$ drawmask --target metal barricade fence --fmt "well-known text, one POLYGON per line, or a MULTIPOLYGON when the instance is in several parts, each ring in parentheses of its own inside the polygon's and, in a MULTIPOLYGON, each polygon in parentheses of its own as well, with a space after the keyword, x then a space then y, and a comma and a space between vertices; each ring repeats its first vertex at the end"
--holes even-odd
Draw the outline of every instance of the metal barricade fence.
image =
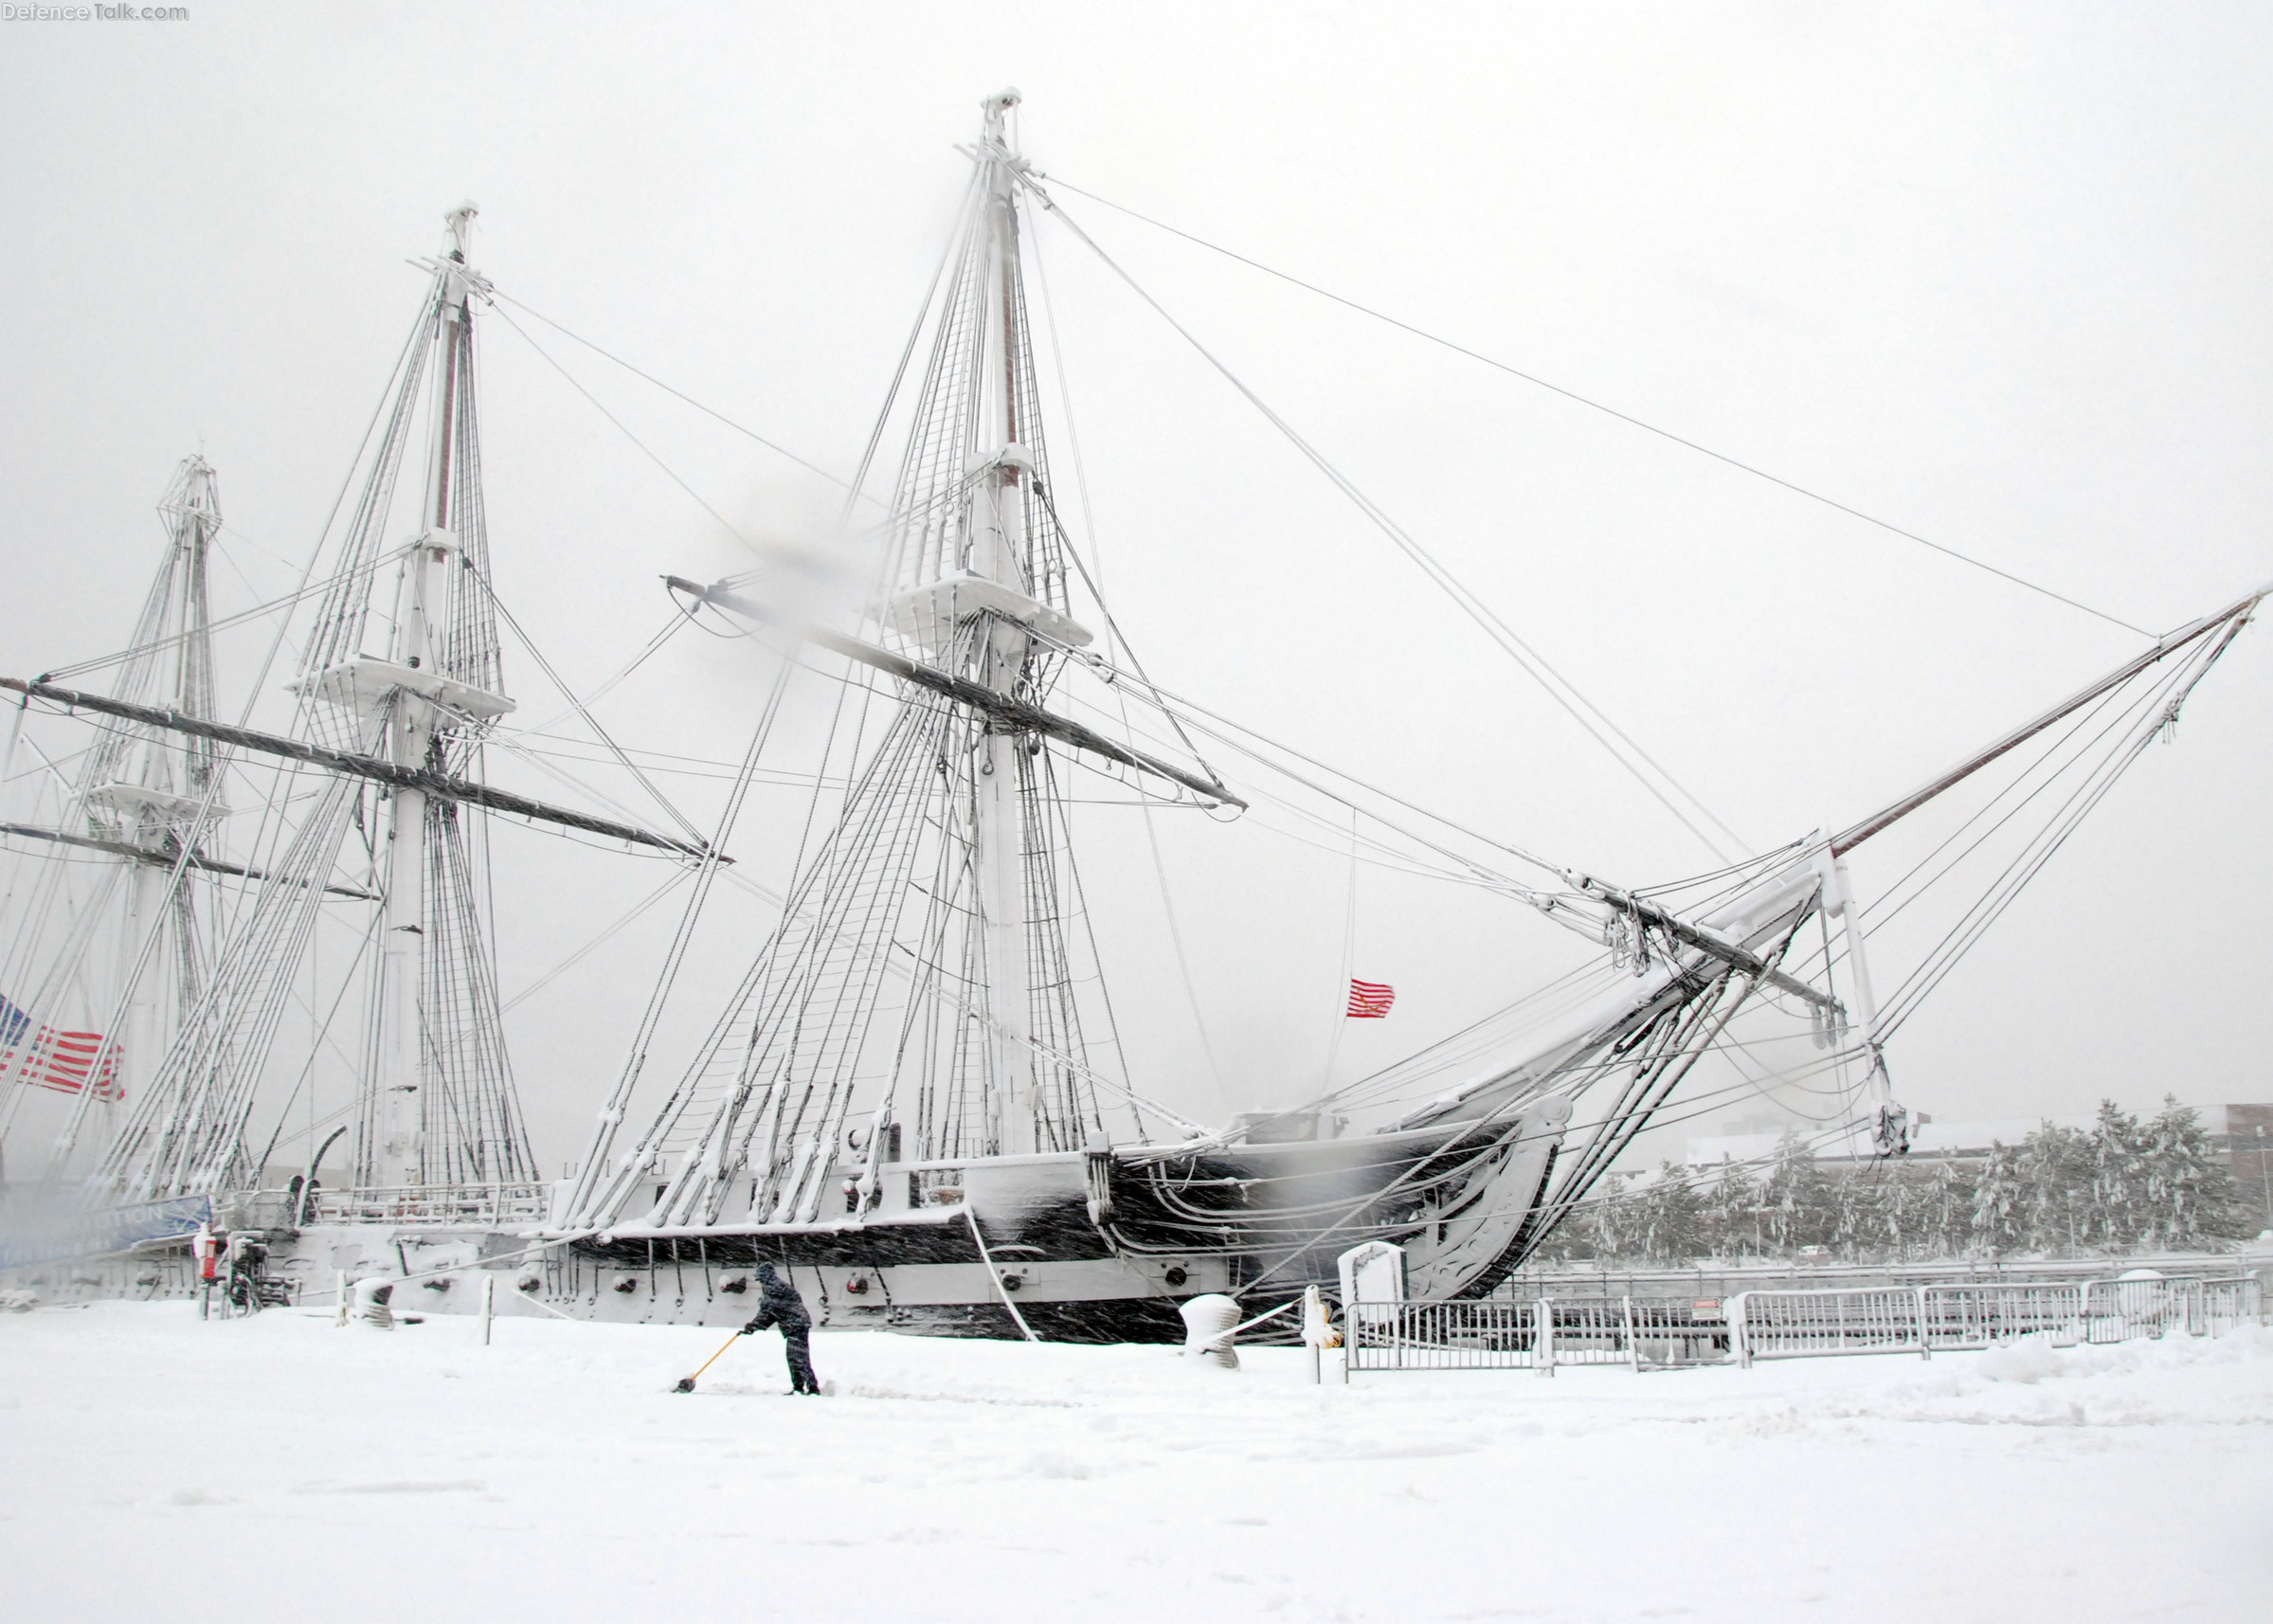
POLYGON ((2084 1320, 2089 1342, 2105 1344, 2139 1337, 2163 1336, 2175 1329, 2190 1335, 2221 1335, 2242 1324, 2263 1324, 2262 1282, 2254 1275, 2201 1279, 2154 1278, 2093 1282, 2086 1288, 2084 1320))
POLYGON ((1527 1367, 1550 1376, 1559 1364, 1624 1365, 1633 1369, 1716 1361, 1726 1356, 1728 1331, 1717 1300, 1588 1296, 1518 1301, 1504 1299, 1360 1303, 1347 1320, 1345 1338, 1351 1371, 1527 1367))
POLYGON ((1634 1333, 1630 1301, 1595 1298, 1568 1301, 1542 1298, 1537 1308, 1543 1322, 1553 1326, 1541 1365, 1550 1371, 1556 1364, 1633 1364, 1634 1333))
POLYGON ((2156 1277, 2090 1282, 2085 1292, 2085 1322, 2088 1340, 2097 1344, 2167 1334, 2173 1327, 2190 1328, 2190 1304, 2199 1300, 2199 1281, 2156 1277))
POLYGON ((1984 1347, 2000 1341, 2034 1334, 2049 1335, 2055 1342, 2080 1342, 2084 1334, 2086 1287, 2083 1284, 2029 1284, 1990 1283, 1919 1287, 1925 1339, 1930 1347, 1954 1349, 1984 1347))
POLYGON ((2259 1277, 2252 1275, 2205 1279, 2192 1283, 2194 1289, 2190 1295, 2186 1328, 2191 1335, 2221 1336, 2242 1325, 2264 1325, 2263 1283, 2259 1277))
POLYGON ((1540 1314, 1536 1304, 1498 1301, 1407 1301, 1392 1303, 1359 1303, 1345 1317, 1344 1335, 1349 1372, 1528 1367, 1539 1353, 1540 1314))
POLYGON ((1748 1367, 1755 1359, 1908 1352, 1930 1358, 1922 1288, 1883 1288, 1879 1289, 1744 1292, 1728 1301, 1732 1344, 1740 1364, 1748 1367))
POLYGON ((2026 1336, 2048 1336, 2057 1344, 2105 1343, 2173 1333, 2213 1336, 2264 1320, 2263 1282, 2254 1275, 2204 1279, 2156 1279, 2060 1283, 1996 1283, 1743 1292, 1724 1300, 1620 1297, 1408 1301, 1357 1304, 1344 1322, 1349 1372, 1528 1368, 1550 1376, 1558 1364, 1644 1366, 1785 1358, 1976 1349, 2026 1336))

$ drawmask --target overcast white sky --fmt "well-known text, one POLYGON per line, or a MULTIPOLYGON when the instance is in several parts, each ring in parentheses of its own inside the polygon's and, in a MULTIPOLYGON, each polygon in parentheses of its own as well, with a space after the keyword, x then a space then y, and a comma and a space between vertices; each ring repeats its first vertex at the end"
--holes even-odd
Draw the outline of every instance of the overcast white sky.
MULTIPOLYGON (((447 206, 478 200, 477 261, 500 288, 817 463, 851 468, 941 243, 984 92, 1020 86, 1022 144, 1039 168, 2151 628, 2172 626, 2273 577, 2273 328, 2264 296, 2273 244, 2273 18, 2253 7, 781 6, 192 5, 187 23, 0 22, 0 669, 23 676, 122 643, 159 540, 151 508, 178 458, 200 446, 219 468, 233 538, 216 590, 233 606, 278 590, 317 534, 413 312, 447 206)), ((2115 628, 1063 194, 1105 247, 1729 822, 1762 847, 1863 814, 2140 645, 2115 628)), ((1161 682, 1533 849, 1639 884, 1711 862, 1171 334, 1058 232, 1043 238, 1105 567, 1120 620, 1161 682)), ((2271 974, 2273 641, 2246 635, 2192 701, 2174 749, 2156 749, 1898 1042, 1900 1092, 1944 1119, 2273 1095, 2260 1031, 2271 974)), ((1343 865, 1268 831, 1165 821, 1171 873, 1230 1100, 1206 1084, 1133 814, 1106 810, 1085 830, 1140 1085, 1206 1114, 1309 1092, 1324 1061, 1341 951, 1343 865)), ((573 682, 605 677, 666 616, 655 575, 733 569, 741 550, 512 333, 493 321, 486 341, 489 511, 500 588, 573 682)), ((1467 1021, 1570 961, 1567 942, 1520 910, 1369 874, 1361 886, 1357 973, 1399 985, 1397 1016, 1349 1035, 1342 1076, 1467 1021)), ((569 1158, 631 1027, 659 938, 633 933, 515 1013, 521 1081, 546 1162, 569 1158)), ((828 496, 796 468, 550 338, 547 346, 705 497, 749 532, 795 533, 828 496)), ((504 983, 520 987, 657 878, 500 835, 504 983)), ((751 673, 732 649, 679 647, 605 713, 630 743, 731 754, 751 673)), ((1901 870, 1867 848, 1856 876, 1867 893, 1901 870)), ((527 710, 556 708, 508 653, 527 710)))

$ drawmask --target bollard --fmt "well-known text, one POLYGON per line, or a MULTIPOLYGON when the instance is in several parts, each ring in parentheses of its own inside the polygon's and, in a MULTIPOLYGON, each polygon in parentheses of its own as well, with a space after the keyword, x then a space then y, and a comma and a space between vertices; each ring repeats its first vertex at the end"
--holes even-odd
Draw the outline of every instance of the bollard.
POLYGON ((358 1282, 355 1290, 355 1318, 369 1328, 389 1331, 395 1326, 390 1303, 395 1282, 386 1277, 370 1277, 358 1282))
POLYGON ((1239 1307, 1235 1299, 1216 1292, 1189 1298, 1178 1308, 1187 1330, 1184 1353, 1225 1370, 1239 1369, 1239 1362, 1233 1344, 1233 1334, 1239 1318, 1239 1307))
POLYGON ((1302 1316, 1302 1333, 1307 1351, 1308 1374, 1311 1384, 1321 1384, 1325 1349, 1331 1344, 1333 1334, 1323 1297, 1318 1288, 1313 1284, 1305 1288, 1302 1316))

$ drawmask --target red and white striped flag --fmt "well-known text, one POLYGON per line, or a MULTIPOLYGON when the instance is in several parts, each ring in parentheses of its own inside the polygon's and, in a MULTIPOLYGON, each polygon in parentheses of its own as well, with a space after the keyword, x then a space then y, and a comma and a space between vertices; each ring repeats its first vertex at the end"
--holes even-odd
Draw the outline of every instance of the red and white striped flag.
POLYGON ((1380 1019, 1387 1016, 1395 1000, 1395 989, 1387 983, 1378 983, 1353 979, 1350 983, 1349 997, 1345 1016, 1350 1019, 1380 1019))
MULTIPOLYGON (((0 996, 0 1081, 19 1081, 72 1093, 84 1091, 103 1041, 99 1034, 60 1031, 41 1026, 27 1045, 25 1041, 33 1029, 29 1016, 0 996)), ((117 1049, 106 1055, 93 1091, 96 1098, 115 1101, 122 1097, 117 1075, 117 1049)))

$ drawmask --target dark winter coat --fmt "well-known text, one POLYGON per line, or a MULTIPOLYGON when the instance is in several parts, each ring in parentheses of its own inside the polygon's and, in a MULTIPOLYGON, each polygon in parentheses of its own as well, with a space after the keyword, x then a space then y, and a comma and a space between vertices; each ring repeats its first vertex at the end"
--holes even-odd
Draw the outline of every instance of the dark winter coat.
POLYGON ((801 1295, 793 1286, 768 1271, 761 1274, 762 1299, 758 1313, 746 1327, 754 1332, 778 1326, 785 1336, 795 1336, 809 1330, 812 1321, 801 1295))

